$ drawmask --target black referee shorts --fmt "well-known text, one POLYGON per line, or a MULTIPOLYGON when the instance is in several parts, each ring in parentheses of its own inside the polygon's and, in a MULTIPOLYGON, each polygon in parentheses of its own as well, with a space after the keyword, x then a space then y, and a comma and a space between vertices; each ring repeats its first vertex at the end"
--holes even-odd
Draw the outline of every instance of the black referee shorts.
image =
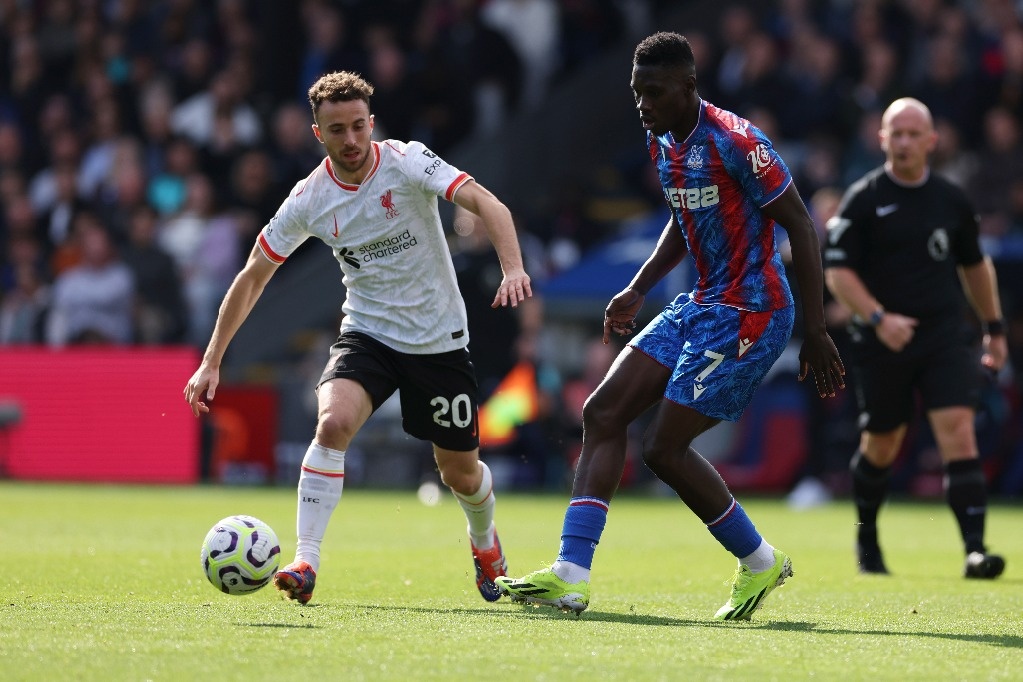
POLYGON ((917 330, 912 341, 902 352, 893 353, 877 340, 870 329, 862 329, 863 339, 854 345, 852 361, 858 405, 860 410, 859 427, 868 432, 883 433, 909 422, 913 415, 917 395, 925 411, 956 406, 964 406, 976 409, 979 404, 982 386, 982 372, 977 353, 961 334, 947 328, 926 330, 922 327, 917 330))
POLYGON ((402 353, 362 333, 349 331, 341 334, 331 348, 330 357, 318 385, 336 378, 355 380, 369 392, 374 412, 397 390, 399 395, 404 431, 413 437, 430 442, 442 448, 457 451, 471 451, 479 447, 478 412, 478 384, 468 351, 464 349, 435 354, 417 355, 402 353))

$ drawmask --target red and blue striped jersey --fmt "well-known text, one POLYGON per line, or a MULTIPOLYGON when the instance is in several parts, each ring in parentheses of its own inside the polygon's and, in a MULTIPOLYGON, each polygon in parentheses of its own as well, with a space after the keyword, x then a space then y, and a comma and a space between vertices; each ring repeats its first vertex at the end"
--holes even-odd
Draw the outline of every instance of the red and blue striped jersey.
POLYGON ((698 122, 690 136, 678 143, 670 131, 658 137, 647 131, 649 153, 657 168, 665 197, 681 228, 697 272, 697 281, 690 296, 697 304, 721 304, 753 311, 775 310, 792 305, 793 300, 776 242, 774 221, 759 210, 779 197, 792 181, 790 172, 765 135, 747 120, 702 100, 698 122))

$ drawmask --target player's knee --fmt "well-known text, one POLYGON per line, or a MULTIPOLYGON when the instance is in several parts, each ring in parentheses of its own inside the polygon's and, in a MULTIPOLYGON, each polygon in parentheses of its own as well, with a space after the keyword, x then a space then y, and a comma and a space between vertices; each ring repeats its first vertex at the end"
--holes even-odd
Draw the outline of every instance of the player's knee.
POLYGON ((329 411, 320 414, 316 430, 316 441, 336 450, 346 450, 356 430, 351 420, 329 411))
POLYGON ((861 450, 869 463, 877 467, 888 467, 893 463, 897 456, 901 443, 901 439, 887 434, 879 435, 865 434, 861 441, 861 450))
POLYGON ((662 439, 648 437, 644 439, 642 455, 643 461, 650 470, 656 474, 664 469, 673 461, 685 456, 688 444, 680 450, 678 443, 669 443, 662 439))
POLYGON ((478 467, 471 469, 461 466, 448 465, 439 467, 439 471, 442 483, 448 487, 456 493, 466 496, 474 494, 479 488, 481 476, 478 467))
POLYGON ((619 402, 609 398, 597 391, 589 396, 585 402, 582 411, 584 429, 587 434, 592 434, 608 428, 613 429, 621 428, 626 425, 622 416, 619 402))

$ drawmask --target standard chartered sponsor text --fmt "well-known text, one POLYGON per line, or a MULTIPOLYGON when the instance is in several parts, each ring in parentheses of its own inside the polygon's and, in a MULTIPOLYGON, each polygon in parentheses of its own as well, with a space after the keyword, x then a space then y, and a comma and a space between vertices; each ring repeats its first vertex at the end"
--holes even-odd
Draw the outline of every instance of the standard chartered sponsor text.
POLYGON ((359 247, 359 252, 363 262, 370 262, 375 259, 383 258, 400 252, 409 249, 417 244, 416 237, 410 235, 410 231, 408 230, 400 234, 359 247))

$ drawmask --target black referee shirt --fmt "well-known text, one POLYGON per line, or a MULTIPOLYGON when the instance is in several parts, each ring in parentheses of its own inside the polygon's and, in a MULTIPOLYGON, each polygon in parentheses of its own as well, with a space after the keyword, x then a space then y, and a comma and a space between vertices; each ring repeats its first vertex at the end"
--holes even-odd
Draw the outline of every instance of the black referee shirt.
POLYGON ((978 221, 969 200, 959 187, 932 172, 919 187, 896 184, 880 166, 849 187, 834 218, 829 221, 824 257, 824 267, 847 267, 855 271, 869 290, 885 309, 921 319, 961 315, 964 298, 956 267, 977 264, 983 257, 978 240, 978 221))

